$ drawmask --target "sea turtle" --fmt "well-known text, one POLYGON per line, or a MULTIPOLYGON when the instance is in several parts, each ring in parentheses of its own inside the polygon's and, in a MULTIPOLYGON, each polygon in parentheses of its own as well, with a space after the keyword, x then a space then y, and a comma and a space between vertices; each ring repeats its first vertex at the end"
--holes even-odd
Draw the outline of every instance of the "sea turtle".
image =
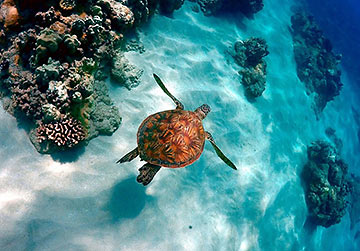
POLYGON ((166 94, 173 100, 176 105, 176 109, 159 112, 151 115, 146 118, 139 127, 137 134, 137 142, 138 146, 133 150, 116 162, 122 163, 131 161, 139 155, 141 159, 148 162, 139 169, 140 173, 137 178, 137 181, 145 186, 150 183, 161 167, 175 168, 184 167, 191 164, 199 158, 204 148, 205 139, 209 140, 218 156, 229 166, 236 170, 235 166, 221 151, 217 146, 211 134, 203 129, 202 121, 210 111, 210 107, 205 103, 194 111, 185 111, 183 104, 170 93, 157 75, 153 74, 157 83, 166 94))

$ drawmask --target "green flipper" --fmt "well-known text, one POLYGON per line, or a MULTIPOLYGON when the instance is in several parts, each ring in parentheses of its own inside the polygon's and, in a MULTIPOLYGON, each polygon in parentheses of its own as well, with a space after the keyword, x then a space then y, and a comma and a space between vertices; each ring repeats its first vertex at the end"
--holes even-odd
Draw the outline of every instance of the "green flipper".
POLYGON ((217 146, 212 136, 209 132, 206 132, 206 139, 209 140, 213 147, 216 153, 226 164, 232 168, 232 169, 237 170, 236 166, 227 158, 217 146))
POLYGON ((176 105, 176 109, 180 109, 183 110, 184 108, 183 104, 176 98, 170 93, 161 80, 156 74, 153 74, 153 76, 155 79, 155 80, 162 90, 173 100, 176 105))

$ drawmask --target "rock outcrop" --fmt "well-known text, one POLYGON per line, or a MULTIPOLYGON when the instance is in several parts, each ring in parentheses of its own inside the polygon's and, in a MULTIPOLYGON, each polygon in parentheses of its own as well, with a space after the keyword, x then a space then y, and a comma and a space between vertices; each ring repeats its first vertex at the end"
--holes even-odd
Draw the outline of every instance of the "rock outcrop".
POLYGON ((312 16, 306 15, 301 13, 297 13, 291 17, 291 24, 295 58, 297 69, 297 74, 299 78, 305 85, 308 94, 315 94, 313 108, 317 117, 318 118, 328 102, 332 100, 339 95, 343 85, 340 78, 341 72, 339 68, 339 64, 341 59, 341 55, 336 55, 332 50, 332 45, 329 39, 325 38, 322 32, 315 22, 312 16))
POLYGON ((205 15, 216 15, 225 12, 241 12, 245 15, 250 16, 260 11, 264 7, 263 0, 197 0, 197 2, 205 15))
POLYGON ((308 161, 304 167, 302 173, 302 177, 305 193, 305 197, 309 213, 309 219, 314 223, 326 227, 339 223, 346 212, 346 208, 348 204, 347 196, 350 190, 349 180, 347 175, 348 167, 340 157, 335 147, 324 141, 315 141, 307 148, 308 161))
POLYGON ((267 65, 263 58, 269 54, 267 45, 265 40, 260 38, 253 38, 255 37, 242 41, 237 41, 234 46, 234 50, 233 57, 236 63, 243 68, 239 73, 242 77, 242 83, 245 88, 245 93, 248 98, 255 98, 261 96, 265 90, 266 84, 266 69, 267 65))

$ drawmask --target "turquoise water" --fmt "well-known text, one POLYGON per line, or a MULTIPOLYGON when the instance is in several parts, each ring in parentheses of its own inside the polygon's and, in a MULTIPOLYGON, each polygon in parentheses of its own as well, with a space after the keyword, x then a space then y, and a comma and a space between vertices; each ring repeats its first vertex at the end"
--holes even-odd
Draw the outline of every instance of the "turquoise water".
POLYGON ((344 143, 342 154, 351 172, 357 173, 359 143, 356 136, 358 129, 353 117, 348 114, 352 106, 359 107, 357 94, 351 88, 344 68, 342 78, 344 87, 340 95, 330 102, 318 121, 311 107, 312 99, 306 93, 304 84, 297 78, 291 36, 289 30, 292 1, 267 0, 264 9, 255 15, 255 19, 247 19, 237 15, 224 18, 204 16, 191 10, 193 3, 187 2, 172 18, 157 15, 145 26, 140 28, 138 36, 145 48, 145 53, 129 52, 125 54, 131 63, 144 70, 141 84, 130 91, 109 82, 110 95, 123 118, 121 127, 110 137, 103 136, 92 140, 86 148, 74 154, 40 155, 31 144, 26 133, 9 114, 0 110, 0 160, 0 220, 1 244, 7 250, 303 250, 357 250, 359 243, 354 238, 357 228, 350 231, 349 214, 345 215, 340 223, 327 229, 319 227, 313 231, 304 229, 307 211, 299 174, 306 161, 306 146, 316 139, 326 139, 325 129, 331 125, 344 143), (136 183, 137 169, 143 164, 137 159, 128 164, 116 165, 115 161, 136 146, 136 131, 142 120, 152 113, 174 108, 174 104, 158 87, 152 77, 154 72, 160 76, 174 96, 181 100, 187 110, 194 110, 205 102, 213 109, 204 122, 204 128, 212 133, 218 145, 237 166, 239 171, 232 171, 218 158, 208 142, 200 159, 184 169, 162 169, 149 186, 144 187, 136 183), (252 36, 264 37, 269 45, 267 87, 262 96, 252 103, 246 99, 237 73, 239 69, 227 52, 236 40, 245 39, 252 36))

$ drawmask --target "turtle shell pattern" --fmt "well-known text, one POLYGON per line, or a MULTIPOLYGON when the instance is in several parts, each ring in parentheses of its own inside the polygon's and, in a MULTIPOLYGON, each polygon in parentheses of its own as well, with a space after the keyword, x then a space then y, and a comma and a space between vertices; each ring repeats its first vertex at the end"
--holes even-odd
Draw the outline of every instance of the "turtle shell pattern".
POLYGON ((198 159, 203 151, 205 139, 205 134, 202 122, 194 112, 181 110, 168 110, 151 115, 145 119, 138 129, 137 138, 140 158, 152 164, 173 168, 183 167, 189 165, 198 159))

